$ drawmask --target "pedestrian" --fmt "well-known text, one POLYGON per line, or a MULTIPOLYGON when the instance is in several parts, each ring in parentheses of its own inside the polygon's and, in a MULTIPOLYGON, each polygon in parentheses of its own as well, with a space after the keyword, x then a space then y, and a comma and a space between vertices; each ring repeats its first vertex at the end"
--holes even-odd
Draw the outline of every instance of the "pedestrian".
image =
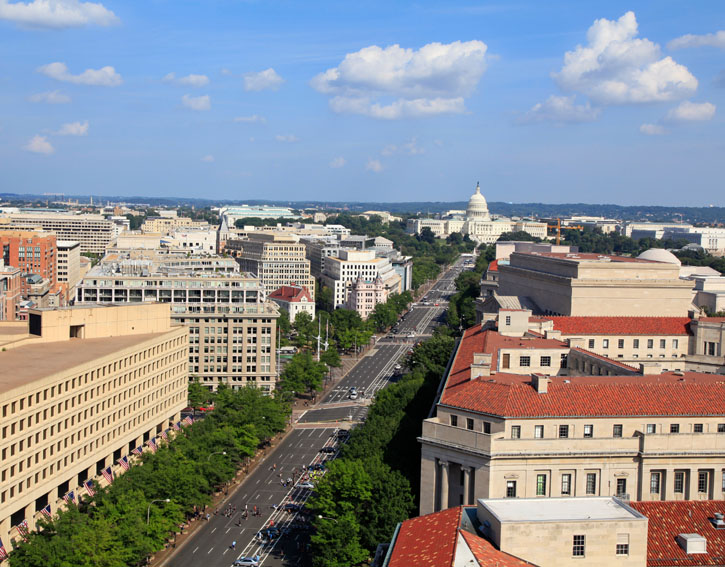
POLYGON ((236 541, 233 541, 231 547, 234 551, 236 547, 236 541))

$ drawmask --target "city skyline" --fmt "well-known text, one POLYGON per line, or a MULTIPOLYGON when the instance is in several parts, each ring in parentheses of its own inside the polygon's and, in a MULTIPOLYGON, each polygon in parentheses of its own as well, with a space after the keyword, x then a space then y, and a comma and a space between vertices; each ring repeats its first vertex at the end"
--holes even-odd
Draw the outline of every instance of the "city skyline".
POLYGON ((1 183, 6 192, 213 198, 243 200, 451 201, 464 200, 478 178, 488 201, 514 202, 723 205, 718 183, 722 150, 720 112, 725 76, 721 58, 725 44, 722 6, 710 1, 687 9, 678 3, 637 3, 457 4, 452 6, 431 2, 342 6, 249 2, 183 3, 86 3, 73 0, 2 2, 0 14, 4 116, 0 120, 1 183))

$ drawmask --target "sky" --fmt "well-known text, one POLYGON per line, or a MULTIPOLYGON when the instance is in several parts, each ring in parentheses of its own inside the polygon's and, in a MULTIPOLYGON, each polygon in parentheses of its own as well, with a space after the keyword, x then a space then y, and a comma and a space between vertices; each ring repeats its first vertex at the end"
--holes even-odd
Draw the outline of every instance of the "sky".
POLYGON ((660 0, 647 2, 593 1, 401 1, 163 0, 82 2, 78 0, 0 0, 0 192, 318 201, 460 201, 468 198, 479 181, 488 201, 565 203, 569 202, 704 206, 725 206, 725 2, 660 0))

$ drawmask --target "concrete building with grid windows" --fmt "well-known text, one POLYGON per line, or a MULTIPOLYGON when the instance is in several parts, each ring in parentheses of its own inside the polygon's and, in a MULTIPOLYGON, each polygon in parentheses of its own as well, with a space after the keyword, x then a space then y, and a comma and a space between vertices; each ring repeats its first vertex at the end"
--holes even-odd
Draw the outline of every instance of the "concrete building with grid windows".
POLYGON ((53 310, 30 310, 28 323, 5 323, 0 325, 0 366, 3 370, 0 378, 0 537, 6 545, 18 535, 16 526, 25 520, 32 530, 42 508, 50 504, 52 513, 63 504, 62 498, 69 490, 77 491, 88 478, 100 481, 102 471, 180 418, 180 412, 187 404, 188 370, 188 335, 185 327, 172 325, 167 306, 157 305, 94 306, 53 310))
POLYGON ((267 299, 258 278, 240 272, 232 259, 199 258, 174 260, 175 256, 150 256, 145 261, 140 251, 132 259, 116 254, 110 255, 84 277, 77 290, 77 301, 83 303, 115 304, 160 302, 166 304, 171 313, 172 320, 189 328, 189 372, 192 377, 198 377, 202 385, 214 390, 223 382, 232 388, 255 386, 267 392, 274 390, 276 379, 276 321, 279 316, 278 306, 267 299), (228 267, 228 262, 238 269, 233 272, 217 272, 215 266, 228 267), (226 260, 220 265, 214 260, 226 260))

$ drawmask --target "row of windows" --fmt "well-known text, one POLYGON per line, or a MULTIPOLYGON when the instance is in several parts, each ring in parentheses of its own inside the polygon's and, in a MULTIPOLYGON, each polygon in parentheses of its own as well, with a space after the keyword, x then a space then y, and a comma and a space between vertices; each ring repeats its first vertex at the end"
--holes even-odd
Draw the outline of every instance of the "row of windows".
MULTIPOLYGON (((558 438, 568 438, 573 431, 573 426, 567 425, 559 425, 556 430, 558 438)), ((583 427, 583 438, 590 438, 594 437, 594 424, 585 424, 583 427)), ((544 438, 545 425, 534 425, 534 438, 539 439, 544 438)), ((614 424, 612 427, 612 437, 623 437, 623 424, 614 424)), ((511 438, 516 439, 521 438, 521 425, 511 425, 511 438)), ((696 423, 692 425, 692 433, 705 433, 705 427, 703 423, 696 423)), ((646 424, 645 429, 646 433, 653 434, 657 432, 657 424, 646 424)), ((680 433, 680 424, 670 424, 670 433, 680 433)), ((725 423, 717 424, 717 433, 725 433, 725 423)), ((457 416, 451 416, 451 425, 453 425, 453 418, 457 416)))
MULTIPOLYGON (((646 349, 653 349, 655 344, 655 339, 646 339, 646 349)), ((659 349, 663 349, 667 348, 667 339, 658 339, 659 349)), ((606 349, 610 348, 610 339, 602 339, 601 348, 606 349)), ((632 339, 632 349, 640 349, 640 339, 632 339)), ((671 349, 679 349, 679 339, 671 339, 671 349)), ((625 339, 617 339, 617 348, 621 349, 625 349, 625 339)), ((592 349, 596 348, 596 339, 588 339, 588 348, 592 349)))
MULTIPOLYGON (((700 494, 709 494, 710 490, 710 481, 713 471, 705 470, 699 470, 697 478, 697 492, 700 494)), ((674 493, 681 494, 685 494, 685 487, 686 471, 674 471, 673 480, 673 487, 674 493)), ((654 471, 650 473, 650 494, 661 494, 663 472, 659 471, 654 471)), ((725 470, 722 470, 721 491, 725 492, 725 470)))

